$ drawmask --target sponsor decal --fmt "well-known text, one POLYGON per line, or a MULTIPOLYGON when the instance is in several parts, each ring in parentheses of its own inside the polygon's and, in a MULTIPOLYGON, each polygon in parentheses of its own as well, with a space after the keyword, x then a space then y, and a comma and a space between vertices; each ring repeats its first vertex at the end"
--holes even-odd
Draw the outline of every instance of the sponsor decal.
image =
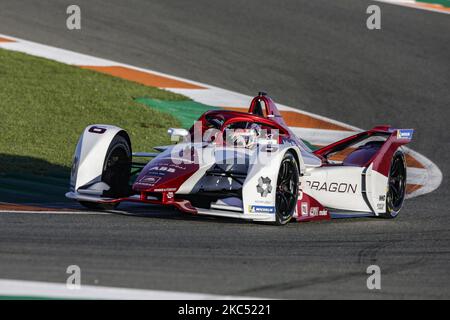
POLYGON ((306 181, 308 187, 312 190, 328 192, 339 193, 356 193, 358 188, 358 184, 339 183, 331 182, 331 183, 316 181, 306 181))
POLYGON ((271 213, 271 214, 275 213, 275 207, 273 206, 261 206, 251 205, 253 206, 249 206, 249 211, 252 213, 271 213))
POLYGON ((385 203, 380 203, 378 204, 377 205, 377 209, 380 210, 384 210, 385 208, 385 203))
POLYGON ((262 197, 266 197, 272 192, 271 179, 267 177, 266 178, 262 177, 260 177, 258 181, 257 190, 257 191, 262 197))
POLYGON ((94 126, 89 129, 90 134, 91 133, 100 134, 104 134, 107 130, 108 129, 94 126))
POLYGON ((154 185, 162 178, 158 177, 150 176, 146 176, 140 180, 140 184, 153 185, 154 185))
POLYGON ((382 202, 382 201, 386 201, 386 195, 380 195, 379 197, 379 201, 382 202))
POLYGON ((310 210, 310 216, 313 217, 317 217, 319 214, 319 207, 311 207, 310 210))
POLYGON ((301 212, 302 216, 308 216, 308 203, 306 202, 302 202, 301 207, 301 212))
POLYGON ((171 167, 165 166, 159 166, 161 167, 156 166, 151 168, 150 167, 149 171, 159 171, 173 173, 177 170, 176 169, 171 167))
POLYGON ((401 129, 397 131, 397 138, 400 139, 412 139, 414 131, 413 129, 401 129))
POLYGON ((159 189, 155 189, 154 192, 173 192, 177 190, 177 188, 163 188, 159 189))
POLYGON ((140 181, 142 182, 150 184, 154 184, 158 182, 158 181, 162 179, 159 177, 145 177, 140 181))
POLYGON ((326 209, 322 209, 321 211, 320 207, 309 207, 309 203, 307 202, 301 202, 301 216, 304 217, 310 217, 312 218, 320 216, 327 216, 328 214, 328 210, 326 209))

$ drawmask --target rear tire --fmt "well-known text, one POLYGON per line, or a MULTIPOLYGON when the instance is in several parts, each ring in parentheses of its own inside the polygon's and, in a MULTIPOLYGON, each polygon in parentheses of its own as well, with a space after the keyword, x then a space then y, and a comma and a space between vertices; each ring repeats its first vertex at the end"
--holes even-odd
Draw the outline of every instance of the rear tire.
MULTIPOLYGON (((120 198, 129 197, 131 190, 130 182, 131 174, 131 166, 132 158, 131 147, 127 139, 121 135, 117 135, 112 141, 107 152, 104 163, 101 181, 107 184, 111 188, 108 190, 103 192, 103 197, 114 198, 120 198)), ((101 203, 80 201, 80 204, 89 209, 94 210, 114 210, 118 205, 118 203, 101 203)))
POLYGON ((276 218, 275 225, 286 225, 292 218, 297 204, 299 185, 299 171, 296 159, 289 151, 285 155, 281 163, 277 181, 276 192, 276 218))
POLYGON ((399 213, 403 205, 406 193, 406 187, 407 169, 405 156, 403 152, 399 150, 394 155, 392 159, 388 180, 388 191, 386 195, 386 212, 380 214, 380 216, 384 218, 391 219, 395 218, 399 213))

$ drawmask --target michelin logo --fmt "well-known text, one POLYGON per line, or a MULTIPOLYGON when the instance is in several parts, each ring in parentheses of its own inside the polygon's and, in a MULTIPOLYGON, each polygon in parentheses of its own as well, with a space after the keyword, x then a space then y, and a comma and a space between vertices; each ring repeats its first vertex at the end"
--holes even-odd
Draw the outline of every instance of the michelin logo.
POLYGON ((413 129, 401 129, 397 131, 397 138, 400 139, 412 139, 414 131, 413 129))
POLYGON ((251 205, 253 206, 249 206, 249 211, 252 213, 268 213, 272 214, 275 213, 275 207, 271 206, 257 206, 251 205))

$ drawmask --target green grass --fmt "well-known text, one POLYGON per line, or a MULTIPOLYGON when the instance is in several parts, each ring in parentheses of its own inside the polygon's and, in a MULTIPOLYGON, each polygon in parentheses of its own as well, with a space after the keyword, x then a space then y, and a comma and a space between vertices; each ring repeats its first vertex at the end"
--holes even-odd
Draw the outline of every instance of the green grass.
POLYGON ((154 99, 138 97, 135 101, 146 105, 154 109, 171 114, 180 122, 181 126, 186 129, 190 129, 195 122, 204 113, 210 110, 215 110, 220 108, 213 106, 207 105, 193 101, 165 101, 154 99))
POLYGON ((133 101, 133 97, 145 97, 163 100, 188 100, 184 97, 162 90, 145 86, 99 73, 15 52, 0 50, 0 173, 25 172, 36 174, 47 174, 53 170, 65 170, 70 167, 73 154, 77 141, 84 128, 91 124, 114 124, 127 130, 131 136, 134 151, 150 150, 152 146, 170 143, 166 133, 167 128, 180 125, 179 121, 169 114, 160 112, 133 101))

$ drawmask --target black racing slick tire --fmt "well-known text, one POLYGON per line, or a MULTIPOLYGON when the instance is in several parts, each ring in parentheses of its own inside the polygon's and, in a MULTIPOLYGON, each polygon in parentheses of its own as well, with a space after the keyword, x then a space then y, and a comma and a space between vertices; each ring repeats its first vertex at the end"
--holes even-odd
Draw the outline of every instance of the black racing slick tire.
POLYGON ((285 225, 292 219, 295 209, 297 205, 299 185, 299 171, 296 159, 290 152, 287 152, 281 162, 277 181, 276 192, 276 211, 275 224, 280 226, 285 225))
MULTIPOLYGON (((112 141, 106 154, 103 168, 101 181, 107 184, 111 189, 104 191, 103 196, 110 198, 121 198, 129 196, 131 190, 130 183, 131 171, 132 153, 130 144, 126 138, 119 134, 112 141)), ((118 204, 87 202, 83 201, 79 203, 89 209, 96 210, 110 210, 116 208, 118 204)))
POLYGON ((386 211, 379 215, 383 218, 392 219, 397 217, 403 205, 405 198, 406 194, 406 190, 407 168, 405 156, 403 152, 399 150, 394 155, 392 159, 389 173, 388 182, 388 190, 386 196, 386 211))

